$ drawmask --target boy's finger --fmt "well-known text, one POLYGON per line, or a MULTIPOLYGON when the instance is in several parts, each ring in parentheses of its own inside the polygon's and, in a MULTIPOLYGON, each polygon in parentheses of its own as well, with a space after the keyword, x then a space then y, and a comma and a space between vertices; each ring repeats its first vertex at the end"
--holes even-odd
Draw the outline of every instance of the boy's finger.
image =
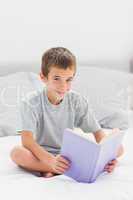
POLYGON ((107 170, 109 173, 113 172, 114 168, 110 168, 107 170))
POLYGON ((103 168, 107 170, 115 166, 112 164, 108 164, 103 168))
POLYGON ((65 164, 61 162, 59 162, 58 161, 57 166, 63 168, 63 169, 67 169, 71 166, 65 164))
POLYGON ((56 172, 60 174, 63 174, 66 170, 60 167, 56 167, 56 172))
POLYGON ((63 157, 61 156, 59 156, 58 159, 58 161, 60 161, 67 165, 70 165, 70 161, 69 161, 63 157))
POLYGON ((112 163, 115 164, 118 162, 115 158, 113 161, 112 159, 112 163))
POLYGON ((107 166, 103 169, 106 170, 110 169, 109 168, 109 166, 107 166))
POLYGON ((117 163, 118 162, 115 158, 114 160, 112 160, 107 164, 112 165, 113 165, 117 163))

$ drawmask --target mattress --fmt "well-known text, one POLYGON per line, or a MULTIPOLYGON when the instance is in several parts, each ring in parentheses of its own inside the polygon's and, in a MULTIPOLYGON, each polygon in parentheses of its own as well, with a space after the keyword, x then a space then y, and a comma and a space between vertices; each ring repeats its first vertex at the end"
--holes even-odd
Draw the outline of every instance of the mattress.
POLYGON ((123 142, 125 147, 125 153, 119 160, 118 166, 116 167, 115 171, 109 174, 102 174, 97 178, 96 182, 89 184, 83 183, 79 183, 72 179, 64 175, 59 175, 54 177, 48 178, 38 177, 20 168, 13 163, 10 158, 10 152, 14 145, 20 145, 21 141, 19 135, 13 136, 4 137, 0 138, 0 198, 6 200, 11 199, 15 200, 20 199, 29 199, 35 200, 33 199, 45 200, 43 199, 51 200, 55 199, 62 200, 69 199, 74 199, 78 200, 83 199, 90 199, 97 200, 102 199, 102 200, 106 199, 111 200, 123 200, 121 199, 129 200, 133 200, 133 155, 132 157, 133 147, 132 143, 133 139, 133 129, 131 126, 125 133, 125 137, 123 142))

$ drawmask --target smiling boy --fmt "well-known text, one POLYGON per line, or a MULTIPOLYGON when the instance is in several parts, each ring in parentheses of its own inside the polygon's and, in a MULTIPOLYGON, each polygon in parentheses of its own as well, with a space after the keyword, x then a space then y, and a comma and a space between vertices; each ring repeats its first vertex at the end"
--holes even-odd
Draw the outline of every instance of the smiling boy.
MULTIPOLYGON (((61 47, 56 48, 52 48, 46 51, 42 57, 42 60, 40 76, 45 85, 44 90, 29 98, 30 99, 23 100, 20 106, 20 123, 18 129, 21 133, 22 142, 22 146, 14 147, 11 153, 11 157, 14 162, 18 165, 30 171, 35 171, 44 173, 46 177, 50 177, 56 174, 62 174, 70 167, 70 163, 64 158, 60 155, 61 143, 62 145, 63 132, 65 128, 73 128, 77 127, 81 128, 84 132, 92 132, 97 142, 99 142, 105 135, 96 119, 95 118, 86 99, 79 94, 71 90, 71 84, 75 75, 76 71, 76 58, 68 49, 61 47)), ((105 169, 109 172, 113 171, 116 165, 117 161, 115 160, 110 163, 106 165, 105 169)), ((122 154, 122 147, 118 151, 118 156, 122 154)))

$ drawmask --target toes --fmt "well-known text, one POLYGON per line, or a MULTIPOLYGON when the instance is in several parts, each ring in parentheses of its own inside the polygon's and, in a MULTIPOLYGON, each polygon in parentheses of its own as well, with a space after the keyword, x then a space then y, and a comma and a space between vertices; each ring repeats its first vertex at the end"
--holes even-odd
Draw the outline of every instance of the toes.
POLYGON ((49 172, 47 173, 45 173, 44 177, 47 178, 53 177, 55 175, 53 173, 49 172))

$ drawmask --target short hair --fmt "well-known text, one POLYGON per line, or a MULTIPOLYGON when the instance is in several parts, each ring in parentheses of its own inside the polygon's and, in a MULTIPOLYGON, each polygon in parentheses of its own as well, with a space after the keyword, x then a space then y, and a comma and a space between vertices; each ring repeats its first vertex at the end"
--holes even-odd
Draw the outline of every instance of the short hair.
POLYGON ((75 73, 76 71, 76 58, 67 48, 61 47, 54 47, 49 49, 44 53, 42 57, 41 70, 42 74, 47 77, 47 76, 49 72, 51 67, 55 66, 55 67, 63 69, 68 69, 66 68, 74 69, 75 73))

